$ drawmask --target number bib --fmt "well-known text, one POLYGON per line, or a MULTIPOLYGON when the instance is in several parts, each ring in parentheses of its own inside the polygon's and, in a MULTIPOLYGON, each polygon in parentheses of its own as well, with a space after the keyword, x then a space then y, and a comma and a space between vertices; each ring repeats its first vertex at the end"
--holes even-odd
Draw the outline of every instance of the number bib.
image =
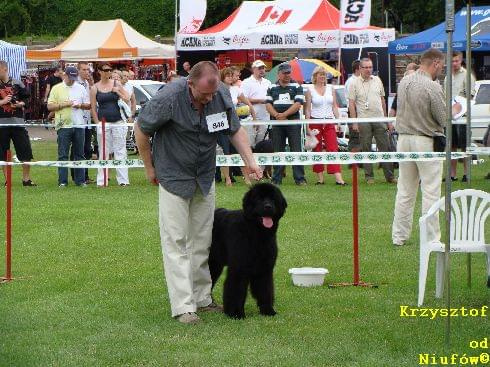
POLYGON ((285 102, 291 102, 291 98, 289 93, 285 93, 283 94, 279 94, 278 99, 278 101, 285 102))
POLYGON ((222 113, 218 113, 206 116, 206 120, 208 128, 208 131, 211 133, 229 129, 229 125, 226 112, 220 112, 222 113))

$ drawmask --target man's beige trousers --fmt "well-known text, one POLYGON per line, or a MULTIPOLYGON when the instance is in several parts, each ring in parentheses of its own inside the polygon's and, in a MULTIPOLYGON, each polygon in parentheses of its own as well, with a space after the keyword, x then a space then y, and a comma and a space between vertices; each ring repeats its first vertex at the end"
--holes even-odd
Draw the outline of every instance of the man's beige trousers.
POLYGON ((172 316, 176 316, 188 312, 195 312, 197 308, 207 306, 212 302, 211 295, 211 279, 208 264, 209 251, 211 242, 215 203, 215 190, 214 183, 208 195, 204 197, 199 188, 191 199, 185 199, 166 191, 160 184, 159 189, 159 215, 161 242, 164 265, 164 269, 170 301, 172 316))
MULTIPOLYGON (((422 191, 422 215, 424 215, 428 210, 441 196, 441 183, 443 164, 441 161, 430 161, 426 162, 399 162, 399 174, 392 232, 392 239, 394 244, 403 244, 410 236, 412 226, 414 209, 419 183, 422 191)), ((433 139, 430 137, 400 134, 397 145, 397 151, 402 152, 433 152, 433 139)), ((437 220, 429 221, 428 226, 429 233, 428 240, 440 240, 441 237, 438 216, 436 216, 437 220)))

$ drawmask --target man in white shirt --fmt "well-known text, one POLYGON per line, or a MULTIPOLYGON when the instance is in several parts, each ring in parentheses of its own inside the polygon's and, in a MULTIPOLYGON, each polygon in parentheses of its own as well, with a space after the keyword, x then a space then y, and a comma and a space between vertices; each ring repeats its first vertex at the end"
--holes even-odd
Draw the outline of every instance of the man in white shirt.
MULTIPOLYGON (((70 146, 73 150, 74 160, 84 160, 83 148, 84 146, 85 128, 76 127, 85 125, 83 110, 90 110, 90 104, 89 97, 84 87, 77 82, 78 78, 78 70, 74 67, 67 67, 63 76, 63 82, 54 86, 50 93, 48 100, 48 110, 55 113, 54 121, 58 137, 58 161, 67 161, 69 157, 70 146)), ((68 168, 58 168, 58 181, 59 187, 65 187, 68 183, 68 168)), ((75 169, 75 184, 78 186, 86 186, 85 181, 85 169, 75 169)))
MULTIPOLYGON (((469 87, 466 85, 467 71, 463 66, 462 68, 463 54, 459 51, 454 51, 452 59, 452 95, 453 99, 458 96, 466 98, 471 98, 475 93, 475 80, 472 74, 471 76, 471 84, 469 87)), ((452 150, 456 152, 459 148, 462 152, 466 150, 466 125, 453 125, 452 130, 452 150)), ((458 160, 451 160, 451 181, 457 181, 457 164, 458 160)), ((463 160, 464 171, 462 179, 462 182, 467 182, 467 168, 468 159, 463 160)), ((444 85, 446 85, 446 81, 445 79, 444 85)))
MULTIPOLYGON (((241 83, 241 88, 244 95, 253 105, 258 121, 268 121, 270 117, 267 111, 265 102, 268 88, 273 84, 268 80, 264 78, 266 64, 261 60, 255 60, 252 65, 252 75, 241 83)), ((258 126, 254 126, 254 141, 250 141, 253 148, 256 144, 264 139, 267 129, 267 125, 262 125, 258 126)))
POLYGON ((134 91, 134 87, 130 84, 129 85, 128 81, 130 77, 129 71, 125 70, 123 70, 121 74, 122 76, 121 81, 122 85, 127 92, 129 96, 129 101, 128 105, 130 106, 131 111, 131 115, 129 119, 128 120, 129 123, 132 123, 136 112, 136 103, 134 91))
MULTIPOLYGON (((88 95, 90 95, 90 89, 93 84, 93 78, 91 78, 91 71, 88 62, 83 61, 78 63, 78 83, 84 87, 88 95)), ((92 127, 88 127, 83 131, 85 132, 84 147, 84 158, 89 161, 92 157, 92 135, 93 131, 92 127)), ((87 125, 91 125, 91 114, 90 110, 84 110, 83 113, 84 120, 87 125)), ((93 183, 93 180, 90 179, 88 173, 88 169, 85 169, 85 184, 93 183)), ((74 171, 75 170, 71 169, 71 176, 74 181, 74 171)), ((70 155, 70 159, 73 160, 73 150, 70 155)))
MULTIPOLYGON (((348 103, 349 100, 349 90, 350 86, 355 79, 360 76, 360 60, 354 60, 352 63, 352 72, 351 76, 347 79, 345 83, 344 88, 345 96, 348 103)), ((352 124, 348 124, 349 132, 349 138, 348 147, 349 151, 354 152, 361 151, 361 145, 360 141, 359 132, 352 129, 352 124)))
POLYGON ((345 85, 345 90, 344 88, 346 99, 348 100, 349 87, 353 80, 358 77, 360 76, 360 60, 354 60, 352 63, 352 75, 346 80, 345 85))
MULTIPOLYGON (((361 72, 361 76, 356 78, 349 87, 349 116, 352 118, 366 118, 385 117, 387 116, 384 87, 379 77, 372 75, 373 65, 371 60, 367 58, 363 58, 360 64, 361 72)), ((362 150, 365 152, 370 152, 373 138, 375 139, 378 151, 383 152, 389 151, 386 129, 392 130, 393 127, 391 123, 386 124, 377 122, 359 124, 355 123, 351 126, 353 131, 359 131, 362 150)), ((387 182, 393 184, 397 183, 397 179, 394 177, 393 166, 392 162, 385 162, 381 164, 387 182)), ((369 184, 374 184, 374 174, 372 164, 365 164, 363 166, 365 173, 366 182, 369 184)))

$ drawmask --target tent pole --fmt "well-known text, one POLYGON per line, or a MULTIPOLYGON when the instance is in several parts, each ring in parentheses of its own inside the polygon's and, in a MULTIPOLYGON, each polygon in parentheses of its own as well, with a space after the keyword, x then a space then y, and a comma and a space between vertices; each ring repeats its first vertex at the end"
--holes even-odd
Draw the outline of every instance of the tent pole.
POLYGON ((175 0, 175 10, 174 29, 174 42, 176 59, 175 60, 175 72, 177 72, 177 61, 178 57, 177 50, 177 43, 178 23, 178 18, 179 14, 178 7, 178 0, 175 0))
POLYGON ((391 93, 391 86, 392 88, 391 81, 391 59, 389 51, 388 52, 388 77, 389 81, 388 86, 388 93, 389 91, 388 97, 391 93))
MULTIPOLYGON (((472 65, 471 52, 471 0, 467 0, 467 9, 466 22, 467 28, 466 32, 467 36, 466 43, 466 68, 467 72, 466 77, 466 89, 465 94, 467 106, 466 119, 466 146, 467 148, 471 147, 471 99, 472 95, 471 80, 472 65)), ((467 253, 467 284, 471 289, 471 253, 467 253)), ((471 171, 472 155, 470 155, 466 158, 467 170, 468 187, 471 188, 471 171)))
MULTIPOLYGON (((454 0, 446 0, 446 31, 447 35, 446 58, 446 110, 447 114, 446 139, 446 157, 445 161, 446 165, 445 196, 445 225, 446 234, 444 258, 444 279, 446 291, 446 307, 450 310, 450 274, 449 263, 451 232, 450 228, 451 212, 451 162, 452 118, 452 74, 451 67, 453 47, 453 34, 455 26, 454 11, 454 0)), ((450 317, 446 317, 445 344, 448 351, 450 348, 450 317)))
MULTIPOLYGON (((341 59, 342 41, 342 32, 340 28, 339 29, 339 37, 338 56, 338 63, 337 67, 339 74, 337 84, 340 85, 341 83, 342 72, 341 71, 341 59)), ((344 82, 345 84, 345 81, 344 82)))

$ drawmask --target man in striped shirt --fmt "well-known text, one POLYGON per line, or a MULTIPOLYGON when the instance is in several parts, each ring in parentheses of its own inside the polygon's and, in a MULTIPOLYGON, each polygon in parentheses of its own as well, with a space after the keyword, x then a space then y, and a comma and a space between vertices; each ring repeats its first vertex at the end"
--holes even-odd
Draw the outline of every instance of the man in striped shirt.
MULTIPOLYGON (((266 99, 266 108, 271 120, 300 120, 299 110, 305 101, 305 98, 302 86, 291 79, 291 66, 288 64, 281 64, 278 68, 278 81, 268 89, 266 99)), ((277 126, 272 121, 272 137, 274 152, 284 152, 287 138, 289 146, 291 152, 301 152, 301 125, 277 126)), ((306 181, 304 171, 304 166, 293 166, 293 174, 296 185, 306 185, 306 181)), ((277 185, 281 185, 285 166, 274 166, 272 182, 277 185)))

